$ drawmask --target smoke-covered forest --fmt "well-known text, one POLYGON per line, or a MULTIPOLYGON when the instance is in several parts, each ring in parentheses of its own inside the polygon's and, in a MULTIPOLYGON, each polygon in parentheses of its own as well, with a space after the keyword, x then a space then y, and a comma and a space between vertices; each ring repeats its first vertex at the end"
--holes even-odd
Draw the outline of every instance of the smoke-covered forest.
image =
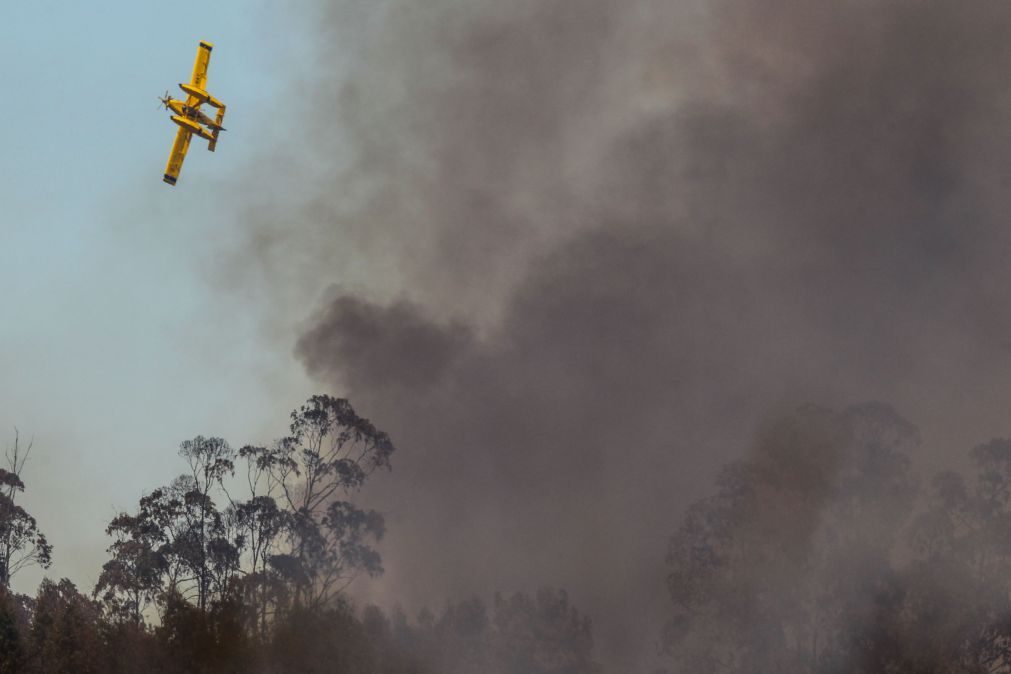
MULTIPOLYGON (((821 518, 812 501, 831 497, 800 492, 805 528, 770 550, 740 551, 741 562, 696 588, 701 569, 690 546, 665 563, 667 539, 724 465, 746 456, 762 423, 808 402, 839 410, 864 399, 887 401, 924 431, 920 450, 906 449, 926 499, 932 471, 957 467, 973 485, 964 449, 1011 433, 1007 412, 1011 213, 1011 4, 1003 2, 872 0, 821 2, 722 0, 477 0, 387 1, 381 18, 365 21, 344 2, 324 2, 316 26, 322 43, 309 123, 319 163, 346 160, 292 213, 277 214, 266 198, 243 214, 236 276, 270 297, 269 324, 288 327, 284 309, 311 290, 322 294, 298 319, 295 355, 321 389, 349 397, 400 443, 399 469, 374 484, 377 509, 389 505, 388 559, 382 593, 414 606, 496 589, 562 587, 593 622, 597 655, 625 671, 648 669, 661 646, 681 657, 701 640, 700 624, 757 628, 794 604, 728 605, 726 594, 758 572, 745 560, 793 550, 821 518), (690 572, 668 638, 656 637, 673 608, 663 578, 690 572), (335 284, 320 292, 319 270, 341 265, 335 284)), ((770 521, 705 533, 737 549, 762 533, 794 532, 793 502, 761 501, 770 521)), ((913 573, 919 554, 896 511, 894 572, 913 573)), ((722 491, 709 512, 692 511, 696 528, 734 505, 722 491)), ((814 653, 841 648, 824 630, 811 633, 814 653)), ((774 559, 767 564, 798 581, 798 569, 774 559)), ((816 466, 794 467, 799 487, 816 466)), ((818 565, 842 561, 799 558, 794 566, 818 565)), ((675 671, 705 671, 696 661, 675 671)))
MULTIPOLYGON (((115 516, 106 529, 109 557, 94 588, 78 588, 69 580, 43 580, 34 597, 11 591, 11 578, 29 565, 49 566, 56 551, 18 500, 31 447, 17 438, 7 453, 0 504, 0 672, 62 673, 115 672, 226 672, 370 674, 606 674, 595 658, 591 620, 573 605, 564 589, 496 593, 493 598, 454 598, 416 615, 356 603, 346 591, 357 576, 381 576, 384 567, 376 546, 384 535, 384 515, 355 503, 371 478, 394 465, 395 443, 346 401, 320 394, 292 412, 289 434, 266 446, 246 445, 237 450, 220 438, 198 436, 179 445, 181 475, 144 495, 135 508, 115 516)), ((720 674, 863 674, 891 672, 988 674, 1011 669, 1011 440, 993 439, 967 452, 973 470, 965 475, 948 470, 922 481, 914 462, 920 442, 918 429, 884 403, 863 403, 837 411, 810 405, 764 422, 742 458, 723 467, 710 494, 671 521, 667 570, 669 620, 654 626, 658 654, 674 671, 720 674)))
POLYGON ((355 607, 344 592, 358 575, 378 577, 384 569, 375 545, 385 535, 383 514, 356 506, 354 497, 376 471, 390 470, 395 447, 388 435, 357 414, 347 400, 316 395, 292 413, 289 434, 267 446, 232 447, 222 438, 198 436, 179 445, 182 473, 166 485, 148 490, 133 510, 120 513, 108 523, 109 555, 94 588, 78 588, 69 580, 44 580, 33 598, 10 590, 11 577, 29 565, 50 566, 54 552, 37 521, 18 504, 24 470, 32 448, 16 438, 0 476, 4 488, 0 499, 0 672, 79 673, 98 672, 329 672, 353 674, 448 672, 596 672, 590 621, 571 605, 564 589, 496 594, 491 602, 477 597, 453 601, 409 617, 399 610, 386 613, 374 606, 355 607))

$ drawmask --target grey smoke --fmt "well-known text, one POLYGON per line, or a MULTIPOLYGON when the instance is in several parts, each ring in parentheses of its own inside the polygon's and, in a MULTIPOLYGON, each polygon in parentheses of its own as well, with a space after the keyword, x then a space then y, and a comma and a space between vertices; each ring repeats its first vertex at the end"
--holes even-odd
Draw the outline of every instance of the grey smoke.
POLYGON ((939 465, 981 439, 1010 432, 1004 401, 1009 399, 1011 176, 1011 4, 866 0, 840 3, 523 0, 513 3, 388 0, 371 11, 352 1, 324 4, 319 21, 322 63, 306 130, 317 146, 315 158, 336 167, 299 212, 253 220, 255 254, 275 269, 298 257, 301 288, 331 289, 298 340, 297 353, 314 378, 351 401, 395 439, 400 449, 393 471, 369 497, 388 511, 387 574, 372 591, 412 606, 480 593, 558 584, 593 616, 600 653, 627 672, 650 665, 667 606, 663 553, 687 503, 706 493, 717 466, 745 452, 758 421, 804 401, 833 405, 864 399, 886 399, 924 430, 923 462, 939 465))

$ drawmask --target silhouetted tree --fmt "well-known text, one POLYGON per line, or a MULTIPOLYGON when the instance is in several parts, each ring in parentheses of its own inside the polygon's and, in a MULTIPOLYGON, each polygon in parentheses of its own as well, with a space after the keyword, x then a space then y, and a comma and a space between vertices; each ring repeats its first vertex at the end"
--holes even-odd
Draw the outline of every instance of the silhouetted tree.
POLYGON ((139 624, 145 605, 165 593, 191 597, 201 611, 208 610, 210 597, 222 598, 228 593, 239 568, 240 551, 244 540, 229 526, 231 522, 219 508, 216 499, 224 478, 233 471, 232 451, 224 440, 199 436, 181 444, 180 455, 188 461, 190 472, 177 478, 173 483, 141 498, 136 515, 120 514, 109 525, 107 533, 116 539, 109 549, 113 556, 104 566, 95 591, 105 602, 108 610, 139 624))
POLYGON ((177 555, 189 569, 196 583, 196 602, 199 610, 205 610, 212 590, 223 594, 238 565, 238 546, 229 538, 225 520, 218 508, 213 495, 214 490, 221 488, 223 479, 234 472, 234 452, 223 439, 199 436, 181 444, 179 454, 189 463, 190 473, 177 481, 176 485, 183 507, 180 512, 185 522, 183 532, 176 540, 177 555))
POLYGON ((168 549, 171 543, 168 527, 178 506, 163 490, 156 490, 151 494, 142 498, 138 515, 121 514, 115 517, 107 528, 106 533, 115 539, 109 550, 113 558, 104 564, 94 594, 101 599, 106 610, 121 620, 128 620, 138 627, 142 624, 144 609, 163 592, 166 575, 170 572, 168 549))
POLYGON ((21 476, 32 447, 31 443, 25 448, 21 448, 19 436, 16 431, 14 443, 5 454, 6 468, 0 468, 0 587, 9 589, 11 579, 17 572, 30 565, 37 565, 47 569, 51 565, 52 547, 38 527, 36 520, 16 502, 18 496, 26 488, 21 476))
MULTIPOLYGON (((252 609, 257 632, 261 640, 267 640, 268 619, 272 616, 271 606, 287 604, 288 589, 270 564, 277 551, 278 537, 287 529, 290 519, 287 512, 280 509, 272 496, 255 495, 248 500, 231 505, 227 515, 243 535, 248 562, 247 572, 241 582, 241 589, 252 609)), ((251 492, 255 494, 256 480, 251 483, 251 492)))
POLYGON ((290 434, 270 447, 244 447, 239 453, 263 476, 266 492, 255 509, 257 517, 243 520, 261 529, 258 557, 261 571, 274 573, 292 588, 291 598, 295 606, 322 606, 360 572, 376 575, 382 572, 380 557, 372 545, 382 537, 384 530, 383 517, 377 512, 358 508, 350 499, 376 468, 389 468, 394 447, 388 436, 356 413, 347 400, 322 395, 314 396, 291 415, 290 434), (269 501, 286 513, 282 526, 269 501))
POLYGON ((130 647, 132 656, 109 652, 109 668, 124 670, 145 652, 173 653, 168 671, 253 671, 257 653, 277 655, 284 643, 303 638, 303 628, 332 635, 333 623, 353 625, 337 645, 343 662, 364 663, 376 660, 370 648, 350 645, 362 629, 345 604, 334 601, 342 588, 360 571, 378 575, 382 565, 373 545, 384 532, 380 514, 359 508, 350 499, 376 468, 387 467, 394 447, 387 436, 357 414, 346 400, 316 395, 291 415, 290 435, 268 448, 247 446, 235 454, 223 439, 199 436, 180 445, 180 454, 190 470, 167 486, 141 497, 136 513, 115 516, 106 531, 114 539, 94 592, 104 610, 101 633, 109 644, 122 643, 130 647), (234 498, 224 481, 233 476, 236 456, 245 462, 249 499, 234 498), (145 614, 151 605, 159 609, 153 632, 146 629, 145 614))
MULTIPOLYGON (((346 400, 317 395, 291 414, 290 434, 268 448, 247 446, 235 454, 223 439, 199 436, 179 446, 189 470, 168 485, 141 496, 136 512, 116 515, 105 530, 113 540, 91 599, 82 595, 69 580, 43 581, 34 600, 0 587, 0 672, 35 674, 106 672, 113 674, 311 673, 358 674, 597 674, 589 620, 572 608, 564 591, 543 590, 534 595, 497 596, 491 612, 478 598, 449 605, 438 620, 425 611, 415 626, 398 610, 390 620, 378 607, 367 607, 360 616, 341 591, 358 573, 380 574, 383 566, 374 546, 385 530, 381 514, 355 506, 352 498, 377 468, 388 468, 394 448, 388 436, 356 413, 346 400), (245 462, 249 494, 245 500, 229 494, 237 457, 245 462)), ((19 477, 26 455, 16 445, 8 455, 9 469, 0 472, 0 549, 5 550, 6 576, 29 563, 49 564, 51 550, 31 519, 13 503, 24 486, 19 477)))

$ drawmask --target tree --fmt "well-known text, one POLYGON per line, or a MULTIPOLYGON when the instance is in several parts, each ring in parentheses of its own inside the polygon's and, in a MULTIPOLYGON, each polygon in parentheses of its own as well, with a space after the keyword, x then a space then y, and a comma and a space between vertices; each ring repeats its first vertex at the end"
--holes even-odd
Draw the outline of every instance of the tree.
POLYGON ((161 648, 165 672, 187 674, 255 671, 253 667, 257 654, 250 643, 245 630, 244 607, 237 601, 229 599, 212 602, 207 610, 202 610, 176 593, 171 593, 166 596, 161 622, 155 629, 155 636, 161 648))
POLYGON ((538 591, 534 597, 518 592, 507 598, 495 595, 494 620, 497 635, 496 656, 505 674, 597 674, 600 668, 592 658, 593 640, 590 620, 578 612, 570 603, 566 591, 545 588, 538 591))
POLYGON ((199 436, 180 445, 180 454, 189 464, 190 472, 179 477, 169 486, 158 489, 140 499, 138 512, 134 515, 123 513, 114 518, 106 532, 116 539, 108 551, 114 556, 103 567, 95 592, 102 595, 108 609, 139 624, 145 606, 164 593, 177 594, 195 601, 199 610, 208 610, 210 598, 222 598, 230 589, 232 580, 238 571, 240 550, 244 542, 229 528, 229 521, 217 506, 217 491, 222 489, 222 480, 233 471, 233 453, 224 440, 199 436))
POLYGON ((969 455, 978 472, 970 483, 953 471, 942 471, 932 480, 927 509, 914 522, 911 532, 912 543, 918 555, 907 573, 909 587, 900 628, 904 639, 920 645, 917 649, 906 649, 902 655, 908 662, 921 663, 925 660, 945 664, 946 670, 937 667, 932 671, 973 672, 1003 672, 1011 669, 1011 440, 995 439, 974 448, 969 455), (929 622, 931 638, 921 642, 915 638, 929 622))
POLYGON ((58 584, 46 579, 40 585, 34 607, 28 641, 28 660, 32 671, 41 674, 61 674, 67 672, 82 674, 105 671, 103 649, 98 627, 98 608, 91 600, 79 593, 71 581, 63 579, 58 584))
POLYGON ((383 651, 398 654, 398 663, 416 666, 422 664, 431 671, 447 674, 469 674, 474 671, 489 674, 599 674, 601 668, 592 657, 593 640, 590 620, 571 605, 566 591, 544 588, 532 595, 520 592, 507 596, 496 594, 492 608, 476 597, 447 605, 437 620, 429 611, 422 611, 415 626, 409 625, 401 612, 395 613, 392 622, 379 619, 375 610, 366 612, 363 621, 369 633, 381 636, 375 641, 385 644, 383 651))
POLYGON ((17 496, 26 488, 21 476, 32 447, 31 443, 22 451, 16 431, 14 443, 5 454, 7 468, 0 468, 0 587, 9 588, 12 577, 19 571, 34 564, 48 569, 52 560, 52 547, 40 530, 35 519, 16 502, 17 496))
POLYGON ((106 609, 120 620, 128 621, 138 628, 142 625, 144 609, 163 592, 166 576, 170 573, 169 552, 171 541, 168 527, 177 506, 168 498, 163 490, 156 490, 151 494, 140 499, 140 512, 136 516, 123 513, 115 517, 105 531, 115 539, 108 550, 113 556, 104 565, 93 595, 101 598, 106 609))
POLYGON ((16 597, 12 595, 8 589, 0 588, 0 674, 18 674, 24 670, 25 656, 23 641, 21 634, 21 623, 25 622, 22 618, 22 609, 16 597))
POLYGON ((341 597, 322 608, 297 606, 283 615, 274 627, 274 636, 270 649, 270 660, 276 671, 282 671, 294 674, 325 672, 345 674, 373 674, 376 670, 376 645, 370 643, 361 623, 357 619, 350 604, 341 597))
POLYGON ((179 453, 189 470, 170 484, 141 497, 136 513, 119 513, 106 530, 114 539, 95 590, 106 613, 121 625, 143 630, 145 609, 155 604, 161 612, 159 634, 168 637, 185 631, 220 644, 219 635, 206 630, 239 625, 264 646, 269 640, 271 624, 281 612, 324 609, 357 572, 381 573, 381 561, 373 545, 384 534, 381 514, 355 506, 351 498, 376 468, 387 467, 394 448, 387 435, 357 414, 346 400, 316 395, 291 414, 290 434, 268 448, 247 446, 236 454, 223 439, 200 436, 181 444, 179 453), (236 455, 245 461, 249 499, 233 499, 224 482, 234 475, 236 455))
POLYGON ((271 561, 276 551, 276 543, 279 536, 288 526, 289 519, 286 512, 279 509, 275 500, 269 496, 255 495, 249 500, 231 505, 227 515, 242 532, 250 567, 241 582, 242 590, 253 611, 257 631, 261 642, 267 639, 268 620, 271 616, 271 605, 284 604, 287 592, 279 576, 273 572, 271 561))
MULTIPOLYGON (((376 575, 382 572, 380 557, 372 546, 384 534, 384 520, 377 511, 360 509, 349 499, 377 468, 389 468, 394 447, 388 436, 356 413, 348 401, 318 394, 291 414, 290 435, 268 447, 246 446, 239 452, 263 477, 266 487, 265 499, 274 499, 286 513, 284 527, 275 529, 273 515, 267 532, 272 536, 261 536, 260 556, 292 589, 292 601, 295 606, 322 606, 360 572, 376 575), (283 547, 274 544, 279 534, 284 536, 283 547)), ((264 500, 257 512, 266 513, 271 510, 264 500)), ((250 526, 259 527, 263 521, 246 519, 250 526)))
POLYGON ((179 479, 176 484, 183 507, 180 512, 185 521, 184 534, 177 539, 177 553, 192 573, 197 585, 197 607, 205 611, 210 593, 215 590, 220 594, 224 592, 238 564, 237 546, 229 539, 225 521, 212 495, 213 489, 222 487, 222 480, 234 472, 234 452, 223 439, 199 436, 181 444, 179 453, 189 464, 190 474, 179 479))
POLYGON ((666 648, 686 672, 719 673, 890 671, 886 669, 859 669, 874 659, 889 617, 901 609, 902 582, 891 561, 913 507, 917 486, 910 474, 907 452, 919 445, 917 430, 885 405, 867 404, 849 408, 840 414, 811 406, 765 427, 750 458, 727 465, 717 478, 717 493, 692 505, 670 544, 668 582, 675 611, 666 631, 666 648))

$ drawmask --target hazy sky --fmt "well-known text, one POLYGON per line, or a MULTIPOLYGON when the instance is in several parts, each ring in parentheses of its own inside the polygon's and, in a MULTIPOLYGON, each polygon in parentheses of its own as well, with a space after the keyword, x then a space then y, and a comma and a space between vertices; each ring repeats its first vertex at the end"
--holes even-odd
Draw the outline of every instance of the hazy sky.
MULTIPOLYGON (((666 609, 663 553, 687 503, 708 493, 717 465, 746 453, 755 423, 793 404, 885 400, 925 432, 918 469, 954 462, 973 444, 1008 433, 1011 229, 1009 225, 1011 5, 943 0, 859 0, 843 3, 729 0, 333 0, 296 4, 232 2, 210 3, 21 3, 4 8, 0 25, 0 71, 10 105, 0 126, 0 280, 5 288, 0 336, 0 447, 20 428, 38 447, 25 475, 28 506, 56 547, 53 576, 69 575, 89 590, 105 557, 102 530, 113 514, 178 474, 177 443, 198 434, 221 435, 237 446, 282 434, 288 411, 318 389, 346 395, 400 447, 378 493, 390 524, 380 598, 439 605, 447 596, 561 584, 593 618, 602 653, 631 664, 649 659, 666 609), (213 156, 195 141, 175 190, 160 181, 174 129, 155 97, 189 75, 199 38, 215 42, 208 88, 229 105, 225 134, 213 156)), ((39 575, 25 574, 17 588, 31 591, 39 575)))
MULTIPOLYGON (((141 3, 123 1, 5 3, 0 14, 0 69, 7 100, 0 127, 0 275, 2 319, 0 327, 0 448, 13 441, 15 425, 25 438, 34 437, 35 450, 24 476, 28 486, 25 502, 56 547, 51 576, 69 576, 89 591, 104 558, 104 526, 117 510, 134 507, 140 494, 172 479, 180 468, 174 449, 194 434, 221 435, 238 445, 282 434, 287 412, 310 392, 287 349, 270 348, 242 292, 218 291, 215 268, 228 254, 227 229, 236 226, 234 202, 245 181, 278 169, 255 158, 279 144, 299 143, 298 104, 282 97, 295 89, 308 52, 305 32, 280 3, 242 1, 141 3), (199 39, 215 42, 208 88, 228 105, 227 130, 214 155, 194 141, 176 189, 160 182, 175 128, 155 99, 168 88, 179 98, 178 82, 188 80, 199 39)), ((23 591, 33 590, 39 576, 27 571, 15 583, 23 591)))

